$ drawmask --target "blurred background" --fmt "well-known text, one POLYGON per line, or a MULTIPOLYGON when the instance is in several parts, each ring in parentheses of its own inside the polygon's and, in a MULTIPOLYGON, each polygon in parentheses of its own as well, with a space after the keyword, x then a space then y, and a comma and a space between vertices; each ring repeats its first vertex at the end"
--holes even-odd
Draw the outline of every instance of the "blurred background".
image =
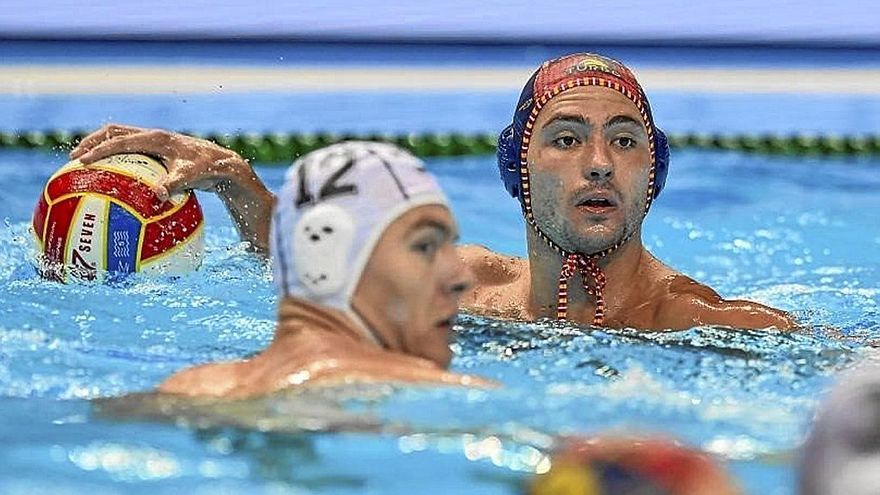
POLYGON ((853 0, 835 2, 757 1, 713 2, 661 1, 531 2, 450 0, 445 2, 313 1, 285 2, 77 2, 38 0, 26 5, 7 1, 0 18, 0 130, 90 129, 111 121, 205 132, 426 132, 495 133, 504 126, 523 82, 541 60, 573 51, 599 51, 620 59, 635 69, 653 102, 658 123, 670 133, 870 133, 880 128, 877 96, 880 92, 880 7, 853 0), (333 94, 331 109, 322 95, 333 94))
MULTIPOLYGON (((861 356, 880 337, 880 222, 875 213, 880 207, 880 5, 869 2, 831 1, 465 1, 128 2, 0 1, 0 219, 0 439, 0 493, 353 493, 408 494, 427 478, 436 493, 512 494, 541 464, 540 445, 518 433, 654 432, 672 436, 715 455, 753 495, 794 495, 797 455, 818 404, 836 374, 861 356), (414 427, 412 436, 310 433, 282 436, 221 429, 200 431, 148 421, 117 423, 94 417, 89 400, 151 389, 170 372, 188 365, 249 355, 268 343, 275 326, 275 296, 267 271, 242 248, 222 205, 210 194, 199 194, 207 216, 207 255, 201 271, 179 279, 138 278, 123 286, 54 284, 39 279, 28 260, 33 250, 29 226, 35 200, 77 136, 111 122, 200 133, 236 149, 253 161, 269 189, 277 190, 293 156, 341 137, 392 139, 417 151, 449 193, 465 243, 481 243, 506 254, 525 255, 521 212, 499 185, 493 151, 496 133, 509 123, 521 87, 542 60, 576 51, 597 51, 619 59, 635 70, 674 149, 668 185, 645 222, 644 243, 659 258, 732 298, 745 298, 793 311, 807 329, 791 334, 701 328, 669 333, 622 332, 463 318, 452 369, 487 376, 505 384, 499 391, 408 390, 360 402, 342 397, 350 412, 414 427)), ((303 409, 295 398, 253 405, 248 417, 296 420, 303 409)))

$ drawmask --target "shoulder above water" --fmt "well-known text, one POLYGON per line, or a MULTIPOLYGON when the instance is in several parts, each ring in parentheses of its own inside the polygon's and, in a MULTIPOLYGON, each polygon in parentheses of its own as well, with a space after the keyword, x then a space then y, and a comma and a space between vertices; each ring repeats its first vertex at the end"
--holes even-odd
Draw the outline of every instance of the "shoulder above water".
POLYGON ((458 247, 458 254, 474 276, 475 282, 473 289, 462 297, 461 306, 463 310, 490 317, 518 320, 528 319, 527 309, 528 301, 528 260, 496 253, 483 246, 475 245, 466 245, 458 247))
POLYGON ((719 294, 709 287, 681 274, 677 274, 669 279, 667 292, 658 308, 655 324, 658 328, 681 329, 704 325, 714 325, 727 326, 742 329, 760 329, 775 328, 781 330, 793 330, 796 326, 794 319, 786 312, 751 301, 741 300, 725 300, 719 294))
POLYGON ((498 254, 481 245, 463 245, 458 247, 458 254, 471 271, 480 285, 501 285, 511 283, 519 279, 526 270, 529 261, 522 258, 498 254))
MULTIPOLYGON (((355 383, 379 383, 422 384, 474 387, 495 387, 495 383, 478 377, 450 372, 424 359, 401 355, 377 349, 339 349, 335 352, 319 352, 315 355, 304 357, 296 352, 289 352, 290 347, 276 344, 250 360, 208 364, 184 370, 173 375, 158 387, 158 392, 193 397, 209 397, 233 399, 243 399, 276 392, 286 389, 345 385, 355 383)), ((308 347, 304 341, 297 341, 292 347, 308 347)))

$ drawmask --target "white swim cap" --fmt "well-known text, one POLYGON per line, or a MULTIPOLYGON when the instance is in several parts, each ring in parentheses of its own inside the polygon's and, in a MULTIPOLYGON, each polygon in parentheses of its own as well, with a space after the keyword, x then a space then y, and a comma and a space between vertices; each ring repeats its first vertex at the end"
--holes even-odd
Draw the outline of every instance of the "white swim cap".
POLYGON ((393 221, 412 208, 429 204, 447 205, 447 200, 433 177, 419 159, 402 149, 387 143, 350 141, 329 146, 312 152, 296 160, 286 173, 285 182, 274 208, 270 234, 275 284, 281 295, 299 297, 343 311, 361 327, 366 337, 379 341, 351 307, 352 296, 375 246, 384 231, 393 221))
POLYGON ((799 468, 800 490, 801 495, 829 495, 836 494, 859 495, 875 495, 880 489, 880 367, 876 363, 868 364, 863 363, 855 369, 842 373, 838 378, 837 384, 821 406, 809 437, 803 448, 803 454, 799 468))

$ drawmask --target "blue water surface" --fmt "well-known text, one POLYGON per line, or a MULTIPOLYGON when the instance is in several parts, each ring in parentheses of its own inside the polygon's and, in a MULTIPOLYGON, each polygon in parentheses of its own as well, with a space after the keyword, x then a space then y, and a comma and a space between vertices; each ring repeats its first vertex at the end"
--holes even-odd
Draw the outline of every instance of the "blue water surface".
MULTIPOLYGON (((241 415, 256 427, 226 427, 210 418, 202 424, 112 418, 98 414, 88 400, 150 389, 174 370, 197 363, 242 357, 261 349, 271 340, 276 299, 267 267, 241 246, 220 202, 209 194, 199 194, 206 216, 206 259, 200 271, 177 278, 134 277, 115 285, 61 285, 40 280, 27 260, 31 252, 30 214, 46 177, 66 160, 61 153, 0 151, 0 219, 0 439, 0 493, 411 493, 415 487, 430 493, 510 494, 539 466, 549 436, 604 432, 664 434, 715 453, 751 495, 794 494, 794 459, 816 405, 837 371, 855 361, 880 336, 877 210, 880 206, 880 162, 864 159, 819 159, 685 151, 675 153, 667 188, 648 216, 643 235, 646 246, 665 262, 709 284, 726 297, 748 298, 794 312, 808 329, 792 334, 701 328, 669 333, 598 330, 546 323, 521 324, 464 316, 458 325, 452 369, 497 379, 505 387, 489 391, 380 387, 359 400, 356 394, 320 398, 284 397, 251 406, 241 415), (321 420, 321 403, 337 404, 368 427, 347 427, 333 434, 310 431, 260 432, 260 417, 301 428, 310 414, 321 420)), ((449 193, 465 243, 480 243, 509 254, 524 255, 524 228, 516 206, 499 185, 492 156, 427 161, 449 193)), ((258 165, 258 172, 273 191, 280 187, 284 168, 258 165)))

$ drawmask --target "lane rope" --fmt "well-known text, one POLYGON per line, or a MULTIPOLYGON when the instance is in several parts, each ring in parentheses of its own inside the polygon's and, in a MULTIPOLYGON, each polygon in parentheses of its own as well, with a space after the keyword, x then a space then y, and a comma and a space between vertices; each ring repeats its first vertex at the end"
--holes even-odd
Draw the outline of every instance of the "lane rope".
MULTIPOLYGON (((458 133, 406 133, 398 134, 376 133, 352 134, 326 132, 310 133, 246 133, 232 134, 183 132, 187 134, 208 139, 237 152, 249 160, 264 164, 287 164, 299 156, 320 147, 346 140, 369 140, 391 142, 408 149, 420 157, 462 156, 492 154, 496 147, 496 135, 489 133, 462 134, 458 133)), ((739 135, 704 134, 668 134, 669 144, 674 149, 720 150, 771 155, 808 156, 880 156, 880 135, 743 134, 739 135)), ((83 131, 52 130, 47 131, 32 130, 16 132, 0 132, 0 149, 38 149, 68 151, 88 133, 83 131)))

